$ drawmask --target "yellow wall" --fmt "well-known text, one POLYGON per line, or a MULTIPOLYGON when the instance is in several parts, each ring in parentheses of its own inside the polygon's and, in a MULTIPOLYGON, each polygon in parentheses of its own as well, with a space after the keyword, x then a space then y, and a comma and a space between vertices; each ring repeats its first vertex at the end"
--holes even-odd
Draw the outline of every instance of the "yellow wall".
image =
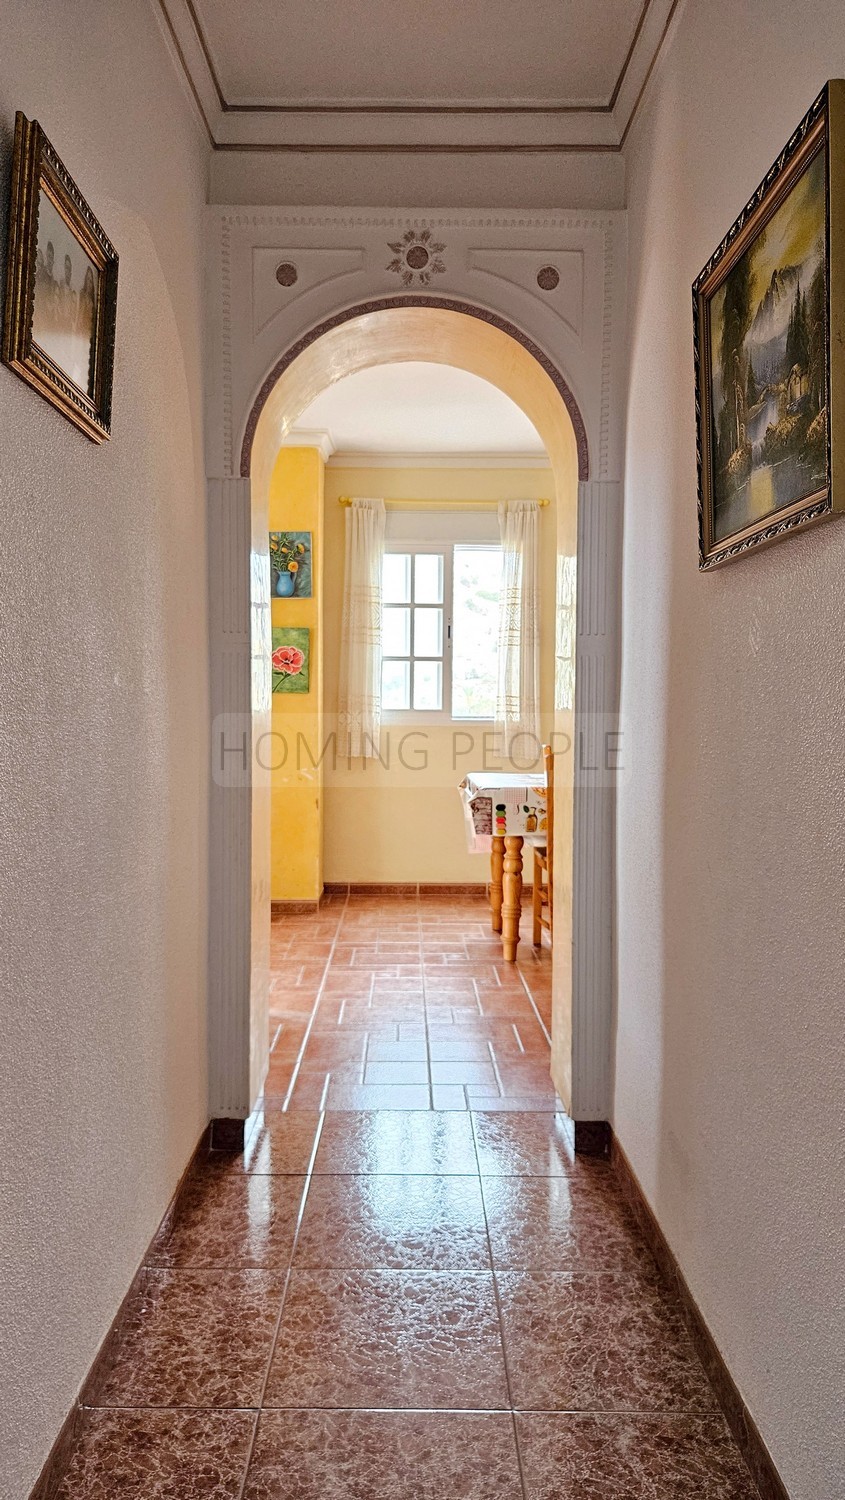
POLYGON ((309 755, 296 753, 297 743, 320 743, 322 732, 323 653, 323 498, 325 466, 319 450, 311 448, 284 448, 279 452, 269 484, 269 529, 310 531, 312 535, 312 564, 313 594, 311 598, 271 599, 272 626, 307 626, 310 630, 310 692, 300 695, 272 694, 272 736, 265 761, 271 765, 271 900, 316 900, 323 889, 322 821, 322 769, 313 767, 309 755))
MULTIPOLYGON (((475 742, 470 750, 465 739, 455 743, 451 726, 427 727, 423 718, 420 723, 389 727, 391 764, 388 771, 375 761, 359 762, 351 772, 345 763, 326 765, 324 829, 324 875, 327 883, 364 882, 485 883, 488 873, 487 857, 467 854, 463 816, 456 788, 467 770, 481 768, 484 730, 492 733, 493 725, 456 726, 458 732, 472 732, 475 742)), ((334 725, 337 706, 344 556, 344 510, 337 502, 341 495, 406 498, 498 500, 548 498, 554 501, 555 489, 551 469, 346 469, 329 464, 325 474, 324 569, 325 710, 327 727, 334 725)), ((557 544, 555 504, 541 511, 541 705, 544 738, 550 735, 554 711, 555 569, 557 544)))

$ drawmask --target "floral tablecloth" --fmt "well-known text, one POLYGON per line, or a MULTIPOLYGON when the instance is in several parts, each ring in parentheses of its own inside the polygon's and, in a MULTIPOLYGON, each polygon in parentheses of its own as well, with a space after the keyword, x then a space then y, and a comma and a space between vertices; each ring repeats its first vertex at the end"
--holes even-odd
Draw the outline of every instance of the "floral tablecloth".
POLYGON ((459 788, 465 816, 469 853, 490 853, 493 835, 502 836, 520 835, 529 843, 545 843, 547 834, 546 809, 546 785, 543 773, 472 772, 467 775, 459 788))

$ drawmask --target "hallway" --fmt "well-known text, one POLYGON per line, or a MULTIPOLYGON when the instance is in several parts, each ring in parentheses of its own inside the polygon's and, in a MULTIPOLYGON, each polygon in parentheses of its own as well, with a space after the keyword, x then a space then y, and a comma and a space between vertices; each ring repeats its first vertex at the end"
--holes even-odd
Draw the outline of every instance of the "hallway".
POLYGON ((385 1500, 752 1500, 756 1493, 670 1298, 624 1206, 609 1163, 573 1157, 569 1122, 555 1107, 541 1017, 547 1014, 550 962, 524 942, 519 971, 503 972, 481 897, 336 894, 315 915, 285 917, 273 923, 274 1041, 265 1114, 241 1158, 212 1153, 196 1159, 171 1220, 160 1231, 103 1367, 85 1395, 81 1437, 57 1496, 65 1500, 385 1500))

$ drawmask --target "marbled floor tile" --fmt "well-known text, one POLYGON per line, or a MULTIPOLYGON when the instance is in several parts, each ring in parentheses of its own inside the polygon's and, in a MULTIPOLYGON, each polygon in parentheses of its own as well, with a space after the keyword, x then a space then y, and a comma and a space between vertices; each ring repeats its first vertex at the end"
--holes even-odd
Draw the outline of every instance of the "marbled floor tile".
POLYGON ((570 1176, 534 1177, 487 1177, 483 1179, 485 1204, 494 1266, 507 1269, 632 1271, 643 1268, 653 1269, 652 1258, 616 1186, 614 1174, 608 1165, 595 1163, 592 1172, 585 1166, 570 1176))
POLYGON ((86 1411, 81 1434, 53 1500, 177 1500, 239 1500, 256 1418, 253 1412, 177 1412, 149 1410, 86 1411))
POLYGON ((497 1272, 497 1281, 514 1406, 542 1410, 690 1412, 712 1411, 716 1400, 687 1334, 679 1308, 668 1296, 656 1275, 604 1273, 589 1274, 497 1272))
POLYGON ((271 1407, 304 1407, 505 1409, 509 1403, 492 1276, 485 1274, 407 1271, 292 1272, 267 1386, 264 1404, 271 1407))
POLYGON ((326 1117, 315 1162, 315 1173, 354 1174, 359 1173, 461 1175, 476 1174, 477 1166, 471 1122, 468 1116, 433 1111, 398 1113, 383 1111, 350 1113, 326 1117))
POLYGON ((96 1407, 185 1406, 242 1408, 257 1405, 285 1283, 284 1273, 256 1271, 189 1271, 147 1270, 143 1276, 140 1289, 131 1302, 103 1375, 89 1402, 96 1407))
POLYGON ((294 1262, 297 1269, 407 1269, 489 1271, 490 1259, 480 1184, 478 1176, 366 1175, 358 1176, 315 1176, 311 1183, 294 1262))
POLYGON ((472 1114, 481 1174, 492 1176, 534 1175, 547 1177, 565 1175, 575 1169, 574 1148, 571 1131, 571 1123, 565 1115, 553 1111, 505 1116, 486 1113, 482 1110, 472 1114))
POLYGON ((280 1175, 302 1176, 307 1172, 313 1153, 321 1118, 319 1112, 302 1110, 295 1115, 274 1113, 268 1114, 260 1120, 243 1153, 238 1154, 211 1152, 206 1160, 210 1166, 231 1174, 280 1175))
POLYGON ((239 1176, 210 1173, 192 1177, 184 1184, 173 1219, 163 1227, 152 1246, 146 1261, 151 1266, 205 1269, 244 1268, 284 1268, 289 1264, 306 1178, 294 1176, 243 1175, 239 1176))
POLYGON ((244 1493, 244 1500, 523 1500, 511 1416, 485 1413, 326 1411, 263 1412, 244 1493))
POLYGON ((719 1415, 698 1417, 612 1416, 584 1416, 531 1413, 516 1417, 527 1500, 638 1500, 758 1500, 758 1494, 724 1419, 719 1415))

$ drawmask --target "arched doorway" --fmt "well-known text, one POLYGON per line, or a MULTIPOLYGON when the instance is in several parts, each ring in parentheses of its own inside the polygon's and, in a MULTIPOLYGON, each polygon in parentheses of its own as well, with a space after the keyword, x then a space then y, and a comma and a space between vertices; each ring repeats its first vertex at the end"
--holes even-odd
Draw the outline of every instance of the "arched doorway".
MULTIPOLYGON (((562 689, 556 704, 555 728, 574 741, 574 646, 576 630, 575 568, 577 555, 579 483, 587 480, 589 465, 585 427, 568 383, 543 352, 512 325, 488 311, 443 299, 409 297, 384 299, 351 307, 320 323, 281 356, 263 380, 244 425, 240 447, 241 484, 248 482, 248 527, 253 559, 249 574, 253 680, 267 661, 269 596, 260 561, 266 547, 268 483, 271 469, 285 435, 320 391, 342 377, 377 364, 418 360, 451 364, 481 376, 510 396, 531 420, 544 442, 554 476, 561 651, 571 653, 561 672, 562 689)), ((241 1028, 249 1015, 249 1039, 240 1037, 241 1055, 248 1060, 248 1082, 238 1106, 225 1114, 247 1114, 260 1089, 266 1062, 266 966, 262 912, 269 910, 266 788, 258 775, 250 789, 249 901, 242 904, 240 947, 241 1028)), ((572 1099, 573 993, 572 948, 573 898, 580 877, 573 869, 574 786, 572 776, 556 795, 555 842, 557 862, 553 1078, 567 1104, 572 1099)), ((252 694, 251 730, 254 745, 268 726, 267 693, 252 694)), ((237 1001, 230 994, 228 1026, 217 1029, 231 1043, 237 1001)), ((211 1052, 222 1044, 211 1035, 211 1052)), ((238 843, 232 827, 228 841, 238 843)))

